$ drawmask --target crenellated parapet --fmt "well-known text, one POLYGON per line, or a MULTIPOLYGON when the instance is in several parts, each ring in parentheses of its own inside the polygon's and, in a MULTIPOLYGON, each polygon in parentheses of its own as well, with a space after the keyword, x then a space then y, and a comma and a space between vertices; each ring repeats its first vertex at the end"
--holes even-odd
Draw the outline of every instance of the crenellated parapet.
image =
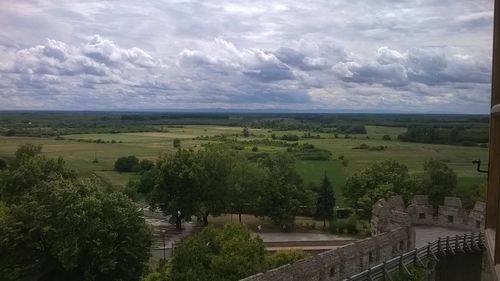
POLYGON ((292 264, 288 264, 271 270, 248 277, 241 280, 248 281, 339 281, 349 277, 357 273, 370 268, 380 263, 409 251, 415 247, 415 240, 414 234, 410 228, 403 228, 401 227, 396 229, 342 246, 336 249, 327 251, 319 254, 307 257, 292 264))
POLYGON ((474 208, 469 211, 463 208, 461 199, 454 197, 445 197, 444 204, 436 208, 429 204, 428 195, 415 195, 412 200, 409 206, 405 207, 401 196, 394 196, 387 199, 380 199, 374 206, 372 212, 372 234, 382 233, 398 227, 407 227, 415 225, 438 226, 468 230, 481 230, 484 226, 484 216, 485 204, 482 202, 476 202, 474 208))

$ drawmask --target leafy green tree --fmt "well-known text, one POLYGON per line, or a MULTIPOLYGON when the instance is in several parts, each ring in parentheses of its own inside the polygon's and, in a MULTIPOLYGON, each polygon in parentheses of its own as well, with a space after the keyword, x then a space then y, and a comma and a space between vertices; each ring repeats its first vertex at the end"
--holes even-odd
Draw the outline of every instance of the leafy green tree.
POLYGON ((195 167, 193 175, 196 178, 195 181, 198 185, 197 198, 197 216, 202 219, 204 226, 208 225, 208 215, 218 216, 226 210, 229 194, 228 181, 234 161, 234 157, 228 154, 225 150, 215 147, 209 147, 204 150, 201 150, 196 153, 196 158, 197 164, 195 167))
POLYGON ((196 167, 197 163, 196 155, 191 151, 180 149, 173 154, 162 155, 157 163, 157 170, 150 203, 152 207, 159 207, 165 215, 170 215, 173 222, 179 230, 182 228, 182 220, 185 218, 189 220, 192 216, 196 214, 198 209, 198 197, 199 185, 197 173, 198 168, 196 167))
POLYGON ((154 162, 150 160, 146 159, 141 159, 139 163, 140 169, 142 171, 146 171, 151 170, 154 166, 154 162))
POLYGON ((461 198, 464 208, 469 209, 473 208, 475 202, 480 201, 484 202, 486 198, 486 184, 484 183, 482 184, 474 184, 467 188, 456 189, 455 192, 454 196, 461 198))
POLYGON ((242 135, 245 137, 249 137, 250 135, 250 131, 248 127, 244 127, 242 131, 242 135))
POLYGON ((172 281, 203 281, 220 280, 235 281, 261 271, 265 268, 265 251, 263 241, 258 237, 253 237, 248 229, 242 225, 227 225, 222 228, 217 228, 213 226, 207 227, 201 232, 182 241, 177 247, 172 260, 172 272, 171 270, 172 281))
POLYGON ((419 185, 419 193, 429 195, 429 201, 431 205, 437 206, 442 204, 445 196, 452 196, 456 188, 457 181, 457 177, 454 171, 446 164, 440 161, 436 160, 429 160, 424 163, 424 174, 422 179, 419 185))
POLYGON ((60 178, 71 179, 77 178, 74 172, 66 168, 63 158, 53 159, 48 159, 44 156, 40 155, 25 153, 20 153, 15 153, 18 155, 22 155, 19 160, 14 162, 8 169, 3 169, 0 173, 0 197, 3 201, 10 202, 15 202, 19 197, 28 192, 35 186, 41 182, 55 180, 60 178))
POLYGON ((7 276, 13 280, 21 280, 35 276, 40 280, 137 280, 141 275, 150 255, 149 251, 151 243, 149 229, 137 209, 128 198, 119 193, 103 193, 93 182, 58 179, 50 182, 42 182, 20 197, 18 201, 9 205, 6 213, 0 221, 0 252, 9 254, 0 256, 0 276, 7 276))
POLYGON ((139 164, 139 160, 136 156, 130 155, 132 156, 121 157, 116 160, 114 166, 115 170, 119 172, 127 172, 138 171, 140 168, 139 164))
POLYGON ((25 143, 27 144, 22 144, 18 146, 18 148, 15 153, 15 155, 16 159, 29 158, 33 157, 36 155, 40 154, 42 150, 42 146, 40 145, 36 145, 29 143, 25 143))
POLYGON ((152 191, 153 191, 155 184, 158 179, 159 170, 156 168, 152 168, 151 170, 147 170, 141 173, 141 175, 138 181, 135 185, 137 189, 137 192, 146 196, 150 196, 152 191))
POLYGON ((362 209, 362 218, 369 218, 371 214, 371 210, 373 205, 376 201, 389 195, 397 194, 402 195, 405 200, 409 200, 415 189, 415 180, 410 177, 406 166, 395 161, 385 160, 387 161, 377 162, 370 167, 360 172, 354 174, 347 179, 343 192, 346 199, 354 208, 362 209))
POLYGON ((231 206, 231 210, 237 213, 241 224, 241 214, 251 209, 255 206, 250 206, 248 205, 256 201, 258 192, 260 187, 265 186, 269 176, 268 171, 257 164, 240 158, 235 161, 228 179, 229 193, 229 201, 231 206))
POLYGON ((317 218, 321 218, 323 221, 323 227, 326 228, 326 219, 330 220, 334 217, 335 197, 334 190, 332 185, 325 173, 317 192, 316 214, 315 214, 317 218))
POLYGON ((258 206, 256 211, 259 216, 268 216, 276 225, 281 226, 283 231, 289 231, 293 228, 295 217, 299 209, 302 204, 311 204, 312 195, 311 192, 305 189, 303 183, 302 179, 295 169, 295 163, 294 159, 284 153, 275 153, 262 160, 262 164, 271 176, 267 178, 267 183, 260 188, 257 201, 258 206))
POLYGON ((171 215, 175 221, 177 228, 181 228, 182 219, 189 219, 194 215, 203 221, 204 225, 208 225, 208 215, 218 216, 227 209, 229 192, 228 181, 231 170, 234 157, 219 147, 207 147, 206 149, 195 152, 186 150, 178 150, 175 154, 167 155, 160 159, 157 166, 158 170, 152 196, 152 205, 160 207, 166 215, 171 215))

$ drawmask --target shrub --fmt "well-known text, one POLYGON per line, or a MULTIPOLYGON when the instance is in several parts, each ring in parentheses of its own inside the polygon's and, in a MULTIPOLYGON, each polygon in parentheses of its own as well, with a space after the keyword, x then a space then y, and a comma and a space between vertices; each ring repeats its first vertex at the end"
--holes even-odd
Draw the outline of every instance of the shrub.
POLYGON ((271 255, 267 257, 266 262, 266 266, 269 270, 270 269, 276 268, 282 266, 282 265, 291 264, 306 257, 306 253, 301 250, 280 250, 271 255))
POLYGON ((118 158, 115 162, 114 166, 116 171, 121 172, 128 172, 137 171, 140 169, 138 157, 132 155, 133 156, 122 157, 118 158))
POLYGON ((1 170, 7 167, 7 163, 6 160, 5 160, 2 158, 0 158, 0 170, 1 170))
POLYGON ((252 149, 253 152, 257 152, 258 151, 258 147, 257 146, 253 146, 252 149))
POLYGON ((299 140, 299 136, 292 134, 286 134, 282 136, 281 139, 287 141, 297 141, 299 140))
POLYGON ((360 219, 356 214, 353 214, 347 219, 345 227, 348 234, 354 234, 359 233, 358 226, 360 219))
POLYGON ((181 140, 176 138, 176 139, 173 140, 173 147, 176 148, 180 148, 181 146, 181 140))
POLYGON ((462 147, 463 146, 469 147, 476 146, 476 143, 469 141, 463 141, 462 143, 462 147))
POLYGON ((142 171, 146 171, 152 169, 154 166, 154 162, 150 160, 146 159, 142 159, 139 163, 140 170, 142 171))
POLYGON ((391 137, 388 135, 384 135, 382 138, 382 140, 389 141, 391 140, 391 137))
POLYGON ((16 131, 13 129, 9 129, 5 134, 5 136, 14 136, 16 135, 16 131))
POLYGON ((336 210, 336 217, 339 219, 345 219, 351 216, 353 212, 353 209, 349 208, 341 208, 336 210))

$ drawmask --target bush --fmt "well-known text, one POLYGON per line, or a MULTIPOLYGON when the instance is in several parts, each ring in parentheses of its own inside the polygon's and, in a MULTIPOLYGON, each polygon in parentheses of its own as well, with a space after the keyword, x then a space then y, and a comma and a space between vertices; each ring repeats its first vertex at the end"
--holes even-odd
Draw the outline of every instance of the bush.
POLYGON ((6 160, 5 160, 2 158, 0 158, 0 170, 1 170, 7 167, 7 163, 6 160))
POLYGON ((257 152, 258 151, 258 147, 257 146, 253 146, 252 149, 253 152, 257 152))
POLYGON ((146 159, 142 159, 139 163, 140 170, 142 171, 146 171, 152 169, 154 166, 154 162, 150 160, 146 159))
POLYGON ((176 139, 173 140, 173 147, 176 148, 180 148, 181 146, 181 140, 176 138, 176 139))
POLYGON ((462 146, 471 147, 476 146, 476 143, 469 141, 464 141, 460 144, 462 144, 462 146))
POLYGON ((329 231, 334 234, 340 234, 344 233, 346 219, 338 219, 336 220, 331 220, 329 223, 329 231))
POLYGON ((287 141, 297 141, 299 140, 299 136, 292 134, 286 134, 282 136, 281 139, 287 141))
POLYGON ((133 156, 122 157, 118 158, 115 162, 114 166, 116 171, 121 172, 128 172, 137 171, 140 169, 138 157, 132 155, 133 156))
POLYGON ((329 223, 329 230, 331 233, 338 234, 355 234, 359 233, 358 225, 360 221, 359 217, 355 214, 353 214, 347 219, 343 219, 331 220, 329 223))
POLYGON ((5 134, 5 136, 14 136, 16 135, 16 131, 13 129, 9 129, 5 134))
POLYGON ((389 141, 391 140, 391 137, 388 135, 384 135, 382 138, 382 140, 389 141))
POLYGON ((269 270, 270 269, 276 268, 282 266, 282 265, 291 264, 306 257, 306 253, 301 250, 280 250, 271 255, 267 257, 266 262, 266 266, 269 270))
POLYGON ((136 202, 139 200, 138 188, 138 184, 137 182, 129 181, 122 191, 123 193, 133 201, 136 202))
POLYGON ((353 214, 347 219, 345 227, 348 234, 354 234, 359 233, 358 226, 360 219, 356 214, 353 214))
POLYGON ((18 148, 15 153, 15 157, 18 159, 26 158, 30 158, 41 153, 42 149, 42 145, 35 145, 30 143, 26 143, 26 144, 19 145, 18 148))
POLYGON ((367 144, 363 143, 362 144, 356 147, 353 147, 353 149, 368 149, 369 147, 367 144))
POLYGON ((346 219, 352 215, 353 213, 353 209, 349 208, 340 208, 336 210, 336 217, 339 219, 346 219))

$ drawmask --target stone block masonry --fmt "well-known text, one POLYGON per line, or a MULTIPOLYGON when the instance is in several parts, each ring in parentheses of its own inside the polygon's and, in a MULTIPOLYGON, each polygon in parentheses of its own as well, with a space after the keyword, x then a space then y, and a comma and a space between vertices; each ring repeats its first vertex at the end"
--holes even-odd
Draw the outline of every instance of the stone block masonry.
POLYGON ((400 206, 402 201, 401 196, 394 196, 386 200, 381 198, 374 206, 372 212, 371 228, 373 236, 402 226, 406 227, 422 225, 429 226, 439 226, 449 228, 476 231, 480 231, 484 226, 484 218, 485 202, 476 202, 474 207, 470 212, 462 207, 462 203, 460 199, 455 197, 445 197, 444 204, 435 208, 429 204, 427 195, 416 195, 412 200, 410 205, 404 209, 400 206))
POLYGON ((367 269, 377 264, 406 252, 415 247, 415 237, 412 228, 400 227, 390 231, 351 243, 338 248, 305 258, 292 264, 288 264, 271 270, 248 277, 241 280, 248 281, 333 281, 342 280, 354 274, 367 269))
POLYGON ((394 196, 386 200, 381 198, 373 207, 371 224, 372 230, 372 237, 357 241, 338 248, 305 258, 292 264, 288 264, 277 268, 242 279, 244 281, 339 281, 370 268, 385 261, 409 251, 415 248, 415 234, 411 227, 417 225, 440 226, 475 231, 480 231, 484 226, 484 216, 485 204, 477 201, 474 208, 469 212, 463 208, 461 199, 453 197, 446 197, 443 205, 436 209, 428 203, 428 195, 416 195, 409 206, 405 207, 404 202, 400 196, 394 196))

